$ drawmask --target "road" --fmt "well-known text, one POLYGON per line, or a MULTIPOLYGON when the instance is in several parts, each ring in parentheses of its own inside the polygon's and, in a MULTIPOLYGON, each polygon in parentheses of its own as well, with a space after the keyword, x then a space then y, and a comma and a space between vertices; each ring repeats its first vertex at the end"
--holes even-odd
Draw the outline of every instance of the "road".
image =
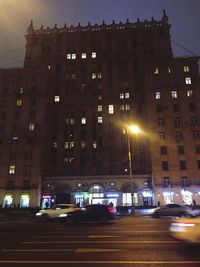
POLYGON ((184 267, 200 266, 200 258, 199 247, 190 246, 182 243, 171 238, 168 231, 169 219, 153 219, 149 217, 141 217, 127 216, 117 219, 113 224, 98 224, 94 223, 73 225, 61 224, 57 222, 44 223, 40 223, 32 221, 13 221, 0 223, 0 266, 64 266, 93 267, 138 266, 142 267, 151 266, 173 267, 180 266, 184 267))

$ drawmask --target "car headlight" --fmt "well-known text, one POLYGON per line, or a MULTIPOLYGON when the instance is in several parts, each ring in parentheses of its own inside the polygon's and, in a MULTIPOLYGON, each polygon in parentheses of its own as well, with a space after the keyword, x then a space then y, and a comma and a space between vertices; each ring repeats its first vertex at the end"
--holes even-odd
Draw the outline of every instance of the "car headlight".
POLYGON ((43 213, 40 212, 36 213, 36 216, 41 216, 42 214, 43 213))
POLYGON ((64 218, 62 217, 67 217, 69 215, 65 214, 60 214, 59 217, 64 218))

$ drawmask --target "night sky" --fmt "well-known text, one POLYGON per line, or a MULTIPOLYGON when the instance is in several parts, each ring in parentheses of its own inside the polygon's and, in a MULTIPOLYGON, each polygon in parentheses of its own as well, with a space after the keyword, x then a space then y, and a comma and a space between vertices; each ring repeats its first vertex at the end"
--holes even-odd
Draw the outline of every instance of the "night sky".
POLYGON ((25 47, 25 38, 26 30, 32 18, 36 30, 41 26, 53 28, 56 23, 59 28, 63 27, 65 23, 69 26, 77 26, 79 22, 85 26, 90 21, 91 24, 102 24, 103 20, 107 24, 111 24, 113 19, 117 22, 126 22, 127 17, 132 22, 136 22, 138 17, 142 22, 146 19, 150 21, 153 16, 155 20, 160 20, 163 15, 163 9, 165 9, 171 25, 171 37, 174 56, 187 56, 200 55, 200 0, 0 0, 0 68, 19 67, 23 66, 25 47))

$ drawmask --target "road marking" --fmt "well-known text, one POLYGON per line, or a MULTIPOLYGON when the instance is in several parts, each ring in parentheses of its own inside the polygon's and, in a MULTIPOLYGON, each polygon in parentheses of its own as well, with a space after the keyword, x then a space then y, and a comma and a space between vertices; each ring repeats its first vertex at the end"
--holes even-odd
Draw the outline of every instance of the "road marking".
POLYGON ((92 253, 96 252, 94 253, 99 252, 104 252, 102 253, 107 252, 119 252, 126 251, 128 250, 120 249, 109 249, 93 248, 79 248, 75 250, 75 253, 91 253, 92 251, 92 253))
POLYGON ((23 260, 25 261, 19 260, 0 260, 0 263, 7 264, 50 264, 93 264, 117 264, 144 264, 148 265, 157 264, 161 265, 162 264, 183 264, 187 266, 189 265, 187 264, 200 264, 200 261, 117 261, 97 261, 93 260, 89 261, 83 261, 85 260, 77 261, 65 260, 61 261, 53 260, 23 260))
POLYGON ((172 240, 174 241, 168 240, 158 240, 160 241, 154 240, 150 241, 150 240, 145 241, 137 240, 123 240, 107 241, 88 241, 82 240, 84 241, 25 241, 20 243, 23 244, 73 244, 93 244, 98 243, 102 244, 107 243, 119 243, 130 244, 134 243, 149 244, 153 243, 154 244, 170 244, 181 243, 180 241, 172 240))
POLYGON ((76 249, 2 249, 1 252, 41 252, 39 251, 46 252, 60 252, 58 251, 63 252, 72 252, 76 249))

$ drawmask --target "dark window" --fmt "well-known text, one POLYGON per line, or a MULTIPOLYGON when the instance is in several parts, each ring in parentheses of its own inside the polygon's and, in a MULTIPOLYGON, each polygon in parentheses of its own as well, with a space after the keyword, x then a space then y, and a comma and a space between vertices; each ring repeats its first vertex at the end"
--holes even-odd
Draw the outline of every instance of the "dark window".
POLYGON ((181 185, 184 186, 188 186, 189 185, 188 181, 188 177, 186 176, 182 177, 181 178, 181 185))
POLYGON ((156 108, 156 110, 158 113, 163 112, 163 106, 161 105, 157 105, 156 108))
POLYGON ((196 111, 196 107, 195 103, 189 103, 189 110, 192 111, 196 111))
POLYGON ((200 137, 199 132, 200 131, 197 130, 193 131, 193 135, 194 139, 199 139, 200 137))
POLYGON ((198 154, 200 154, 200 145, 196 145, 198 146, 195 146, 195 152, 198 154))
POLYGON ((186 170, 187 169, 186 162, 187 161, 180 161, 180 170, 186 170))
POLYGON ((30 180, 24 180, 23 183, 23 188, 26 189, 30 189, 30 180))
POLYGON ((165 146, 161 146, 160 148, 160 152, 162 155, 166 155, 167 153, 167 147, 165 146))
POLYGON ((165 187, 169 187, 170 183, 170 178, 168 177, 163 177, 163 183, 165 187))
POLYGON ((179 106, 180 105, 176 103, 174 104, 173 105, 173 111, 175 112, 179 112, 180 111, 179 106))
POLYGON ((184 154, 184 146, 183 145, 179 145, 178 148, 178 154, 184 154))
POLYGON ((200 168, 200 160, 197 160, 197 164, 199 170, 200 168))
POLYGON ((178 131, 176 133, 176 141, 179 142, 182 138, 182 132, 178 131))
POLYGON ((197 126, 197 118, 196 117, 192 117, 191 120, 191 126, 193 127, 197 126))
POLYGON ((1 113, 0 111, 0 119, 3 120, 6 118, 6 112, 2 111, 1 113))
POLYGON ((13 190, 14 188, 14 181, 10 180, 8 180, 7 183, 7 189, 13 190))
POLYGON ((174 127, 179 127, 181 124, 181 118, 175 118, 174 121, 174 127))
POLYGON ((159 118, 158 120, 158 124, 159 126, 163 126, 164 124, 164 119, 163 118, 159 118))
POLYGON ((162 170, 168 170, 169 169, 168 162, 169 161, 162 161, 162 170))

